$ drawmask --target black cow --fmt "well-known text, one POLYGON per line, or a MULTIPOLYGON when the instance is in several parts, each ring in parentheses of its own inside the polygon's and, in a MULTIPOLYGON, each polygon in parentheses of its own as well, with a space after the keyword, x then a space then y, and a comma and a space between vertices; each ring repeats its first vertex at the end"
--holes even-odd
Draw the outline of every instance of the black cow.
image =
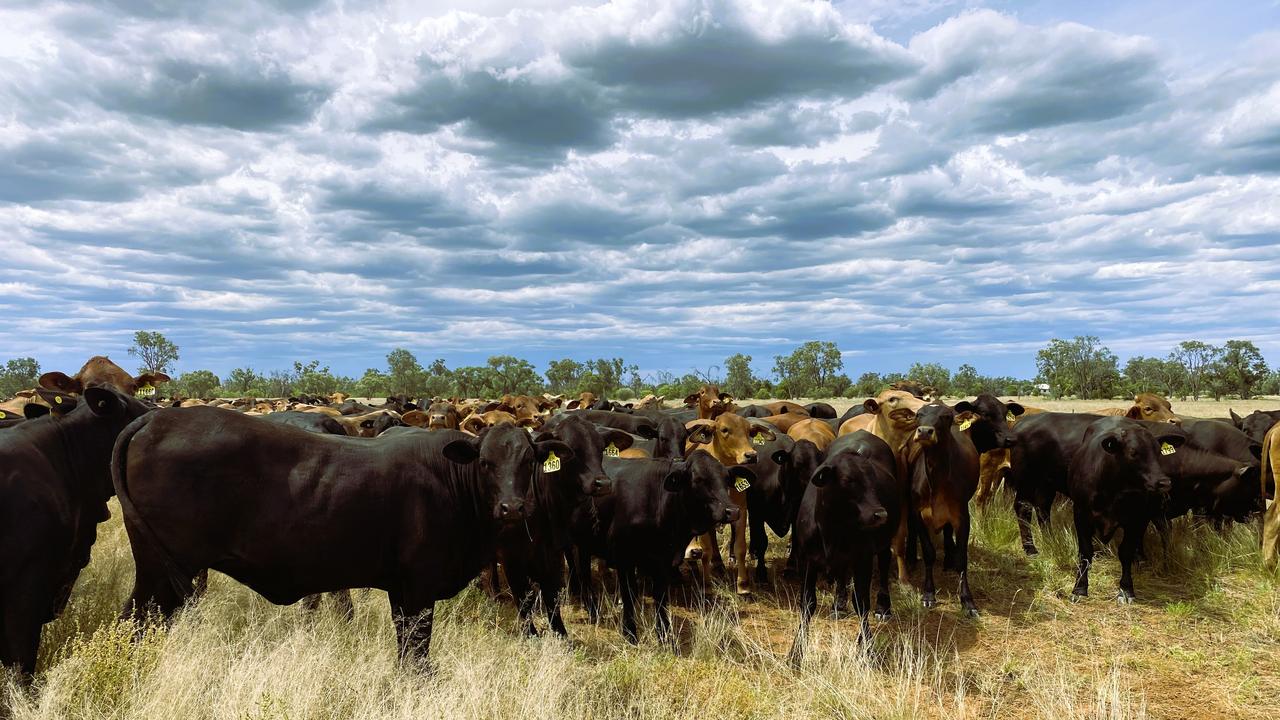
POLYGON ((756 560, 756 582, 762 584, 769 582, 766 559, 768 540, 766 525, 779 537, 785 537, 792 529, 802 496, 812 474, 822 461, 822 453, 809 440, 797 442, 787 435, 779 433, 776 438, 759 447, 757 464, 753 467, 756 479, 745 492, 748 507, 749 551, 756 560))
POLYGON ((754 404, 735 408, 734 412, 742 417, 751 418, 763 418, 772 416, 774 413, 764 406, 754 404))
POLYGON ((632 434, 647 438, 654 438, 658 436, 658 432, 653 420, 643 415, 629 414, 600 410, 580 410, 573 413, 560 413, 548 419, 541 429, 547 431, 554 431, 555 427, 569 417, 577 416, 596 424, 625 431, 632 434))
POLYGON ((551 629, 559 635, 568 635, 559 609, 559 596, 563 583, 564 554, 571 546, 573 519, 593 497, 603 497, 611 492, 613 483, 601 466, 606 448, 612 447, 619 452, 631 446, 632 436, 614 428, 600 428, 573 413, 552 431, 538 434, 538 442, 560 440, 572 451, 572 458, 555 460, 551 466, 541 465, 535 470, 532 482, 533 503, 525 523, 504 528, 499 539, 498 556, 519 609, 519 617, 527 635, 537 635, 532 618, 532 609, 535 596, 530 587, 530 582, 536 583, 551 629))
POLYGON ((411 428, 373 440, 317 435, 212 408, 162 409, 134 422, 117 441, 112 473, 136 563, 135 586, 124 611, 135 614, 152 605, 167 617, 192 593, 191 580, 199 570, 215 569, 239 580, 275 604, 290 604, 307 595, 357 587, 387 590, 402 655, 427 657, 435 602, 458 593, 493 559, 499 529, 525 519, 534 467, 552 453, 568 461, 573 452, 560 440, 533 441, 523 428, 499 424, 478 438, 455 431, 429 432, 411 428))
POLYGON ((915 413, 919 424, 910 442, 909 450, 913 456, 909 470, 911 511, 909 521, 916 525, 925 563, 922 604, 932 608, 936 603, 933 568, 936 556, 932 533, 939 530, 944 531, 944 542, 954 532, 954 549, 949 547, 944 567, 959 572, 959 602, 967 616, 976 617, 978 613, 968 582, 968 545, 971 521, 968 505, 978 486, 978 452, 969 436, 978 429, 990 438, 1012 444, 1010 437, 1001 438, 999 427, 1005 421, 1002 413, 995 422, 974 418, 968 411, 964 414, 968 435, 956 422, 957 412, 938 401, 924 406, 915 413))
POLYGON ((584 601, 591 617, 599 616, 590 582, 590 557, 601 557, 617 571, 623 604, 622 635, 631 642, 637 642, 635 602, 639 599, 636 570, 649 577, 655 606, 659 639, 669 637, 670 621, 666 605, 671 569, 681 561, 690 539, 712 530, 717 524, 736 522, 739 511, 727 491, 739 477, 750 483, 756 478, 749 468, 737 466, 727 468, 703 450, 694 450, 686 460, 656 459, 605 459, 604 469, 614 481, 614 493, 592 501, 593 523, 577 536, 579 573, 583 581, 584 601))
POLYGON ((1268 411, 1256 410, 1243 418, 1230 410, 1231 421, 1236 427, 1246 433, 1249 438, 1258 443, 1262 443, 1268 430, 1280 421, 1280 410, 1268 411))
POLYGON ((799 627, 788 659, 797 667, 803 656, 810 618, 816 609, 816 582, 820 572, 834 579, 838 598, 852 577, 854 607, 860 618, 860 634, 865 640, 869 635, 868 616, 873 561, 879 559, 880 585, 876 600, 877 617, 887 617, 891 611, 888 586, 891 569, 890 547, 901 518, 902 490, 896 476, 897 463, 893 451, 882 440, 864 431, 858 431, 836 439, 828 449, 826 458, 813 474, 803 496, 793 530, 803 584, 799 627))
POLYGON ((972 401, 960 401, 953 408, 956 413, 972 413, 968 428, 969 438, 980 454, 994 450, 1011 448, 1016 444, 1017 436, 1014 430, 1009 427, 1008 422, 1024 413, 1024 408, 1019 403, 1013 402, 1004 403, 991 394, 984 393, 979 395, 972 401))
POLYGON ((1124 530, 1119 552, 1122 571, 1117 599, 1122 603, 1131 603, 1135 598, 1132 574, 1132 565, 1149 520, 1154 497, 1168 492, 1173 484, 1159 461, 1162 452, 1182 447, 1186 435, 1169 430, 1156 435, 1141 424, 1123 417, 1105 417, 1093 421, 1087 428, 1071 461, 1068 480, 1078 545, 1078 574, 1072 593, 1073 600, 1088 595, 1088 575, 1094 552, 1095 533, 1104 543, 1109 542, 1117 530, 1124 530))
POLYGON ((824 419, 833 419, 837 418, 839 414, 832 405, 824 402, 814 402, 803 407, 811 418, 824 419))
POLYGON ((258 417, 264 421, 291 426, 311 433, 337 435, 347 435, 346 431, 342 424, 332 417, 324 413, 295 411, 284 411, 269 413, 258 417))
POLYGON ((29 421, 0 434, 0 617, 0 665, 15 666, 26 679, 34 672, 42 626, 57 617, 65 607, 80 570, 88 563, 98 523, 110 516, 106 504, 112 493, 110 469, 112 447, 117 436, 132 420, 148 411, 141 402, 105 387, 85 388, 79 402, 74 396, 42 390, 41 395, 52 401, 54 411, 47 417, 29 421))

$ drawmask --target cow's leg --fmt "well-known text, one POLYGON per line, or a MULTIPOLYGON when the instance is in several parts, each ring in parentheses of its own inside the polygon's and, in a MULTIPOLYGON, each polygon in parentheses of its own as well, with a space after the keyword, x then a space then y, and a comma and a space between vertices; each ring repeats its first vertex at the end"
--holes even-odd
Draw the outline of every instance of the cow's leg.
POLYGON ((517 604, 519 623, 522 631, 529 636, 534 636, 538 634, 532 618, 532 609, 536 597, 530 583, 529 568, 525 558, 504 557, 503 566, 509 587, 517 604))
POLYGON ((638 588, 634 570, 631 566, 620 565, 617 569, 619 588, 623 606, 622 633, 625 639, 632 644, 638 644, 636 612, 636 606, 638 588))
POLYGON ((848 569, 843 568, 831 574, 831 580, 833 599, 833 613, 837 619, 843 614, 847 612, 850 580, 848 569))
POLYGON ((593 623, 598 623, 600 618, 598 603, 594 590, 594 586, 592 574, 592 555, 586 547, 577 547, 574 555, 577 566, 577 575, 580 583, 579 590, 582 603, 588 615, 589 620, 593 623))
POLYGON ((886 547, 878 553, 877 561, 879 573, 879 586, 877 594, 875 615, 879 619, 886 619, 891 617, 890 570, 892 563, 891 550, 886 547))
POLYGON ((1270 503, 1263 512, 1262 521, 1261 545, 1264 568, 1274 569, 1280 556, 1280 500, 1275 500, 1270 503))
POLYGON ((766 560, 766 556, 768 545, 768 539, 763 518, 756 515, 749 517, 750 533, 750 552, 756 561, 755 583, 765 586, 769 581, 769 575, 766 560))
MULTIPOLYGON (((197 590, 192 587, 192 579, 171 577, 163 560, 144 539, 140 538, 125 519, 135 563, 134 587, 122 611, 121 618, 142 620, 151 611, 157 612, 167 620, 197 590)), ((196 572, 196 577, 208 577, 206 572, 196 572)))
POLYGON ((712 537, 709 533, 691 538, 685 549, 684 560, 690 565, 691 573, 695 578, 695 583, 699 594, 705 591, 710 571, 710 547, 713 543, 708 539, 712 537))
POLYGON ((306 613, 313 613, 319 610, 323 595, 319 593, 304 596, 298 603, 306 613))
POLYGON ((920 532, 920 528, 918 524, 914 522, 918 513, 911 513, 912 522, 908 525, 906 533, 905 550, 905 560, 909 569, 914 570, 919 560, 919 550, 920 540, 918 536, 920 532))
POLYGON ((854 558, 853 577, 853 605, 860 622, 860 639, 865 642, 870 640, 870 635, 868 617, 871 605, 870 590, 874 554, 861 552, 854 558))
POLYGON ((1036 555, 1038 551, 1034 543, 1031 530, 1032 517, 1034 512, 1034 505, 1029 495, 1020 486, 1016 491, 1014 503, 1019 533, 1024 553, 1029 556, 1036 555))
POLYGON ((732 523, 733 536, 731 548, 735 563, 736 585, 736 592, 740 595, 746 595, 751 593, 751 578, 747 563, 747 535, 748 523, 745 494, 734 491, 733 495, 742 496, 733 498, 734 502, 738 504, 740 512, 738 520, 732 523))
POLYGON ((1079 503, 1074 503, 1074 515, 1078 546, 1078 559, 1077 578, 1072 593, 1072 599, 1075 600, 1088 595, 1088 574, 1094 553, 1093 540, 1094 531, 1090 511, 1079 503))
POLYGON ((784 578, 791 579, 798 579, 800 576, 798 565, 796 549, 796 532, 793 526, 789 539, 788 555, 785 567, 783 573, 784 578))
POLYGON ((977 617, 979 613, 970 590, 968 578, 968 562, 969 542, 971 531, 971 519, 967 504, 961 509, 959 522, 956 529, 955 546, 954 550, 956 559, 955 568, 959 574, 959 595, 962 608, 965 614, 970 617, 977 617))
POLYGON ((918 530, 924 562, 924 577, 921 589, 921 603, 926 608, 932 608, 936 606, 936 589, 934 575, 934 566, 936 562, 936 551, 931 531, 921 523, 918 530))
POLYGON ((330 596, 333 600, 335 608, 346 622, 350 622, 354 620, 354 605, 350 589, 345 589, 331 593, 330 596))
POLYGON ((910 584, 910 570, 906 558, 906 543, 909 525, 911 524, 913 515, 909 507, 909 503, 903 503, 902 513, 896 534, 892 542, 893 553, 896 556, 899 582, 905 585, 910 584))
POLYGON ((1117 601, 1121 604, 1130 604, 1136 599, 1133 582, 1132 571, 1133 562, 1138 547, 1146 530, 1147 520, 1143 519, 1126 524, 1124 528, 1124 535, 1119 547, 1119 557, 1122 568, 1122 575, 1120 580, 1117 601))
MULTIPOLYGON (((35 673, 40 637, 50 601, 48 593, 40 589, 41 583, 28 580, 3 589, 0 604, 0 667, 9 667, 17 669, 22 684, 28 683, 35 673)), ((0 717, 3 717, 3 708, 0 708, 0 717)))
POLYGON ((549 625, 553 632, 563 637, 568 634, 561 615, 560 604, 560 594, 564 581, 563 570, 559 553, 549 553, 549 557, 541 557, 538 563, 536 580, 539 590, 539 596, 542 601, 549 625))
POLYGON ((788 654, 788 661, 793 668, 799 669, 805 651, 810 620, 816 609, 816 573, 810 564, 801 562, 800 567, 800 572, 802 584, 802 594, 800 606, 800 620, 792 646, 788 654))
POLYGON ((718 527, 713 527, 711 531, 701 537, 701 542, 704 553, 704 565, 708 565, 710 570, 718 575, 723 575, 726 569, 724 563, 719 542, 718 527))
POLYGON ((656 573, 651 580, 652 592, 654 600, 656 621, 656 634, 659 641, 669 643, 673 652, 678 652, 678 642, 672 630, 670 613, 668 607, 668 579, 666 573, 656 573))
POLYGON ((402 591, 387 594, 392 608, 392 619, 396 625, 396 640, 402 660, 412 659, 427 661, 431 648, 431 625, 435 620, 435 602, 420 600, 402 591))
POLYGON ((990 500, 994 492, 999 476, 999 471, 1008 452, 1007 450, 996 450, 983 453, 980 457, 980 468, 978 486, 973 500, 980 506, 986 505, 990 500))
POLYGON ((942 569, 948 571, 957 571, 958 567, 957 563, 958 559, 956 555, 956 542, 953 536, 954 534, 952 525, 949 523, 942 528, 943 556, 942 569))

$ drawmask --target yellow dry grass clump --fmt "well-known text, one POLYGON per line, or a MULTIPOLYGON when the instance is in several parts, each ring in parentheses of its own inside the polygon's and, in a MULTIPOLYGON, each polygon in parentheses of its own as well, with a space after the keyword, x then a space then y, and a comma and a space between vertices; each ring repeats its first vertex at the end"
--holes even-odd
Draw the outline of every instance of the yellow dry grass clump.
MULTIPOLYGON (((132 582, 132 560, 116 503, 63 617, 45 628, 38 677, 29 689, 4 680, 0 714, 19 720, 82 718, 301 720, 328 718, 682 718, 1106 718, 1275 717, 1280 711, 1280 600, 1276 576, 1260 567, 1256 524, 1223 529, 1179 521, 1166 558, 1154 533, 1146 543, 1153 558, 1136 569, 1137 605, 1119 606, 1112 601, 1119 570, 1113 552, 1100 551, 1091 584, 1093 595, 1082 603, 1069 602, 1076 545, 1067 509, 1059 507, 1047 531, 1036 530, 1040 556, 1023 557, 1008 495, 1001 495, 975 515, 971 583, 983 617, 961 618, 953 574, 939 572, 939 607, 925 611, 914 588, 894 585, 894 618, 872 622, 873 642, 859 645, 856 619, 830 617, 831 595, 821 592, 806 662, 798 673, 784 662, 796 624, 794 587, 779 579, 741 601, 726 580, 714 583, 705 598, 677 597, 678 656, 654 641, 650 605, 639 647, 620 640, 616 594, 606 594, 602 622, 593 626, 574 605, 565 613, 572 639, 517 637, 510 599, 495 601, 475 587, 438 606, 430 669, 398 663, 385 593, 357 590, 355 621, 347 622, 329 606, 315 612, 272 605, 230 579, 214 574, 207 596, 180 613, 172 625, 119 623, 116 618, 132 582)), ((785 541, 772 538, 769 556, 776 579, 785 560, 785 541)))

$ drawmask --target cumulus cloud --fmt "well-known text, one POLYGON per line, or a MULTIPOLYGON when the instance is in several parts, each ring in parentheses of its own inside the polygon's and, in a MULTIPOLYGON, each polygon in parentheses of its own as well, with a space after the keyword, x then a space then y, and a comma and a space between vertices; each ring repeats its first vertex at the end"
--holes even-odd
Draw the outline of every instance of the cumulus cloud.
POLYGON ((10 276, 0 283, 0 339, 10 356, 35 355, 47 367, 73 370, 90 353, 122 357, 132 330, 159 329, 183 346, 183 368, 278 367, 314 357, 357 376, 395 345, 462 364, 505 351, 541 361, 566 355, 623 355, 649 370, 685 371, 745 350, 767 371, 768 357, 812 338, 835 340, 852 371, 899 369, 914 360, 976 363, 982 371, 1030 375, 1035 349, 1052 335, 1097 334, 1122 353, 1162 353, 1177 339, 1251 337, 1274 355, 1280 339, 1257 305, 1280 286, 1273 254, 1280 232, 1274 199, 1280 192, 1280 69, 1273 36, 1259 35, 1216 64, 1183 62, 1162 38, 1052 19, 1037 21, 948 0, 848 5, 806 1, 650 0, 373 3, 290 0, 202 4, 116 0, 13 5, 0 10, 0 242, 10 276))

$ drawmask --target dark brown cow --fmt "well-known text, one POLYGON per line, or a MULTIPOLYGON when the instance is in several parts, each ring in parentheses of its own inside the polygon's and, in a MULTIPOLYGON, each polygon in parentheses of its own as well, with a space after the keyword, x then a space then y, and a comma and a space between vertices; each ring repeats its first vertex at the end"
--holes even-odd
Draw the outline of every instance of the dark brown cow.
POLYGON ((154 387, 160 383, 168 382, 171 378, 163 373, 145 373, 136 377, 132 376, 105 356, 95 356, 90 358, 75 376, 69 377, 62 372, 54 371, 43 374, 37 383, 44 388, 77 395, 82 393, 87 387, 111 386, 128 395, 138 395, 139 391, 154 387))

